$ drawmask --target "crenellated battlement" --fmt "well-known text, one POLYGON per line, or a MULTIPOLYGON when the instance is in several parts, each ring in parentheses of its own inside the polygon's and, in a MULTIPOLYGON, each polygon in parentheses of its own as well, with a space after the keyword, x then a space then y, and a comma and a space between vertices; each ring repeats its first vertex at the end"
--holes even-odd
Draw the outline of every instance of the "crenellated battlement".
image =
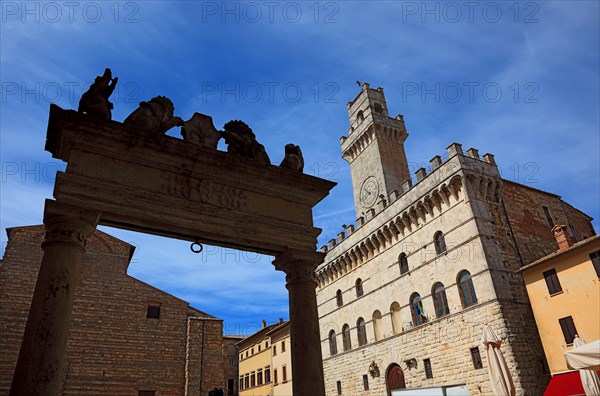
POLYGON ((465 182, 469 185, 472 197, 499 203, 499 190, 501 183, 498 170, 493 155, 488 153, 481 158, 477 149, 471 148, 464 152, 460 143, 453 143, 448 146, 444 155, 436 155, 429 162, 428 168, 422 167, 417 170, 412 178, 406 180, 399 189, 393 190, 387 195, 380 195, 377 202, 356 219, 356 225, 343 225, 343 230, 337 234, 337 238, 331 239, 328 244, 321 247, 320 251, 327 254, 325 261, 317 270, 317 276, 320 288, 326 284, 373 257, 413 232, 418 227, 433 218, 438 216, 465 196, 465 182), (384 220, 383 212, 392 213, 391 219, 384 220))

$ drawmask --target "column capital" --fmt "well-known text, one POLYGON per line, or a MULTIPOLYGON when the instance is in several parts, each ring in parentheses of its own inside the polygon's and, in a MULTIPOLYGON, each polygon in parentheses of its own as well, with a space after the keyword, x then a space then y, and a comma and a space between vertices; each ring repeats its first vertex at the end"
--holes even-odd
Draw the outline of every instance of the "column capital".
POLYGON ((46 230, 45 238, 42 244, 42 248, 51 244, 61 243, 75 245, 84 251, 87 238, 94 232, 99 221, 101 212, 87 210, 82 208, 64 204, 51 200, 46 200, 44 215, 44 223, 46 230))
POLYGON ((315 273, 316 267, 324 261, 325 254, 317 251, 292 249, 288 249, 276 256, 275 260, 272 262, 276 269, 286 273, 286 280, 288 284, 294 282, 303 281, 316 282, 315 273))

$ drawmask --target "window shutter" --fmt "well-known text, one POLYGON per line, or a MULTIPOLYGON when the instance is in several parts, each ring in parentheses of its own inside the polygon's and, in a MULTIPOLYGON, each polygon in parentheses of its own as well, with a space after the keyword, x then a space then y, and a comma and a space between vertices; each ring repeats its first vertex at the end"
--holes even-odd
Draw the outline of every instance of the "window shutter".
POLYGON ((543 273, 548 289, 548 290, 551 295, 562 291, 562 288, 555 269, 551 269, 544 272, 543 273))
POLYGON ((563 318, 559 319, 559 323, 565 339, 566 344, 572 344, 573 341, 577 332, 573 320, 571 316, 570 316, 563 318))

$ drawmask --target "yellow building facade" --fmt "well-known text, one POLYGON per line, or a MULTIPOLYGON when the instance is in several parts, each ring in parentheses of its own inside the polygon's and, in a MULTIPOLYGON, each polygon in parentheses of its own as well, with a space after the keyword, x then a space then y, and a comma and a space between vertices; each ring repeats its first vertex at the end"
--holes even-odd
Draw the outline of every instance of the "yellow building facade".
POLYGON ((293 395, 292 380, 291 347, 289 320, 268 333, 271 341, 273 380, 273 396, 288 396, 293 395))
POLYGON ((270 339, 267 333, 277 327, 278 323, 267 326, 264 320, 262 329, 237 344, 239 355, 239 396, 272 396, 271 359, 270 339))
POLYGON ((555 252, 519 269, 523 277, 550 370, 553 375, 570 370, 567 366, 564 356, 565 352, 572 349, 573 336, 577 335, 586 342, 600 340, 600 234, 573 244, 565 226, 557 226, 553 228, 559 249, 555 252))
POLYGON ((289 321, 280 320, 276 323, 267 326, 265 320, 259 331, 236 344, 238 349, 239 371, 239 396, 289 396, 293 395, 292 384, 291 345, 289 321))

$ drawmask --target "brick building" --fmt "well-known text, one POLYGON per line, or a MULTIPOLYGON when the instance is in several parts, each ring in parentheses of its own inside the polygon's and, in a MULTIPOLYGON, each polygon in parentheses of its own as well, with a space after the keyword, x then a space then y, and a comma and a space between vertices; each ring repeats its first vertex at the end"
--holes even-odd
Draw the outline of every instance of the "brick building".
POLYGON ((348 225, 321 250, 326 253, 324 263, 317 268, 317 295, 327 395, 384 395, 410 388, 463 387, 471 395, 490 395, 485 355, 480 349, 481 327, 487 323, 505 341, 502 348, 519 395, 542 395, 550 376, 523 281, 515 270, 555 250, 555 240, 551 230, 553 224, 566 224, 575 242, 594 235, 591 218, 563 201, 560 196, 502 179, 492 154, 485 154, 482 159, 476 149, 463 150, 460 144, 452 143, 444 155, 431 158, 431 167, 418 169, 412 182, 403 143, 408 136, 402 116, 389 117, 382 88, 372 89, 365 83, 360 93, 348 106, 350 125, 348 135, 341 138, 342 157, 350 163, 356 211, 356 225, 348 225))
MULTIPOLYGON (((207 395, 212 388, 226 388, 223 365, 223 347, 222 320, 190 307, 188 303, 127 275, 127 269, 135 247, 97 230, 88 240, 87 250, 82 260, 80 280, 77 287, 64 368, 61 394, 70 395, 207 395)), ((41 243, 44 236, 44 226, 29 226, 8 229, 8 242, 3 259, 0 263, 0 395, 8 393, 17 358, 42 255, 41 243)))
POLYGON ((227 384, 225 390, 225 394, 228 396, 237 396, 239 392, 238 378, 239 374, 238 355, 238 351, 236 344, 243 340, 244 336, 229 335, 227 336, 223 336, 223 346, 224 366, 225 377, 227 384))

